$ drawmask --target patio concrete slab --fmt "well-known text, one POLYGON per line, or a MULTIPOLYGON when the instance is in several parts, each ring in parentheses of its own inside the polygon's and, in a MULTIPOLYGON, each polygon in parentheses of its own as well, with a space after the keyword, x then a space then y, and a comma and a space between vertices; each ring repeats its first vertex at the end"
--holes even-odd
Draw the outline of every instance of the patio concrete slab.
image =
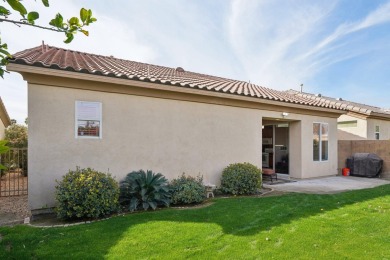
POLYGON ((356 190, 360 189, 371 188, 383 185, 390 184, 390 181, 376 178, 364 178, 348 176, 349 177, 339 176, 334 176, 332 177, 328 177, 312 179, 300 180, 296 180, 293 182, 278 184, 268 185, 270 184, 264 184, 264 188, 265 187, 271 188, 278 191, 291 192, 305 193, 326 194, 337 193, 352 190, 356 190))

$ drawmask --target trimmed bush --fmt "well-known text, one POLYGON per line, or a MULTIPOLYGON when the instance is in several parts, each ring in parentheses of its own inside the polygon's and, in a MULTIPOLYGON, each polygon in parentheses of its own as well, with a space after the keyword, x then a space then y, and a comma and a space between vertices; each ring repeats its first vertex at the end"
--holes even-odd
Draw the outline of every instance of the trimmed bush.
POLYGON ((235 163, 237 164, 232 164, 227 167, 223 170, 221 182, 221 189, 224 193, 236 195, 251 194, 255 194, 260 187, 261 189, 261 170, 255 166, 249 163, 235 163))
POLYGON ((90 168, 82 169, 77 168, 76 171, 69 171, 63 178, 61 182, 57 181, 58 185, 56 187, 56 200, 59 202, 56 210, 59 218, 67 219, 78 218, 96 218, 108 215, 118 210, 119 187, 116 181, 110 176, 112 175, 96 171, 90 168))
POLYGON ((206 190, 203 184, 203 176, 197 176, 196 178, 191 176, 186 176, 184 172, 180 177, 171 181, 169 185, 171 192, 171 200, 172 204, 188 204, 199 203, 203 202, 206 198, 206 190))
POLYGON ((168 182, 166 178, 160 173, 156 174, 149 170, 146 172, 142 170, 134 171, 128 174, 120 183, 120 203, 125 206, 131 211, 134 211, 142 208, 147 211, 150 208, 155 209, 159 206, 169 206, 170 202, 170 194, 168 186, 168 182))

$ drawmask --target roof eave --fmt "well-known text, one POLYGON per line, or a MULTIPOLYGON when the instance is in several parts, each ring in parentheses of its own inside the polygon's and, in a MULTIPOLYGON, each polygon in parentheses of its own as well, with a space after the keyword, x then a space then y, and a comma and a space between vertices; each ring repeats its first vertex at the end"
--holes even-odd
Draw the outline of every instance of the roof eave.
POLYGON ((7 127, 10 125, 11 125, 11 120, 8 113, 2 100, 0 96, 0 116, 1 120, 6 128, 7 127))
POLYGON ((229 99, 242 100, 259 103, 267 104, 284 107, 298 108, 304 110, 325 112, 339 116, 339 115, 347 113, 347 111, 330 108, 305 105, 290 102, 276 101, 274 100, 235 94, 231 94, 220 92, 201 89, 196 89, 189 87, 180 87, 173 85, 169 85, 147 81, 126 79, 83 73, 61 70, 42 67, 38 67, 25 64, 8 63, 7 70, 20 73, 24 78, 27 81, 31 83, 39 83, 34 81, 32 75, 43 75, 74 79, 99 82, 111 84, 115 84, 139 87, 143 88, 174 92, 193 94, 214 97, 229 99))
POLYGON ((371 112, 369 116, 368 117, 373 119, 377 119, 390 121, 390 114, 386 114, 375 112, 371 112))

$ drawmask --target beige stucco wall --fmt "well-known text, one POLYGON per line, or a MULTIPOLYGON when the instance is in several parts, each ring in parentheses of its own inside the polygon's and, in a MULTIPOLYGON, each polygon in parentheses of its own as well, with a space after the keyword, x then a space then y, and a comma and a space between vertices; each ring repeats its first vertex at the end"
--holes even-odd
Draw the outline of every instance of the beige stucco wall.
POLYGON ((5 129, 11 124, 10 119, 5 106, 0 96, 0 140, 4 139, 5 135, 5 129))
MULTIPOLYGON (((54 195, 55 179, 60 179, 69 169, 73 169, 77 166, 94 168, 100 171, 109 171, 119 180, 131 171, 142 169, 160 172, 170 179, 178 176, 183 172, 193 175, 203 174, 205 183, 211 182, 218 185, 223 168, 231 163, 240 162, 249 162, 261 167, 261 134, 262 118, 280 118, 282 113, 253 109, 139 96, 30 84, 28 88, 29 134, 29 204, 31 209, 55 206, 54 195), (102 102, 103 111, 102 128, 102 139, 75 139, 75 104, 76 100, 102 102)), ((309 116, 290 113, 290 171, 292 178, 306 178, 337 174, 337 131, 335 118, 309 116), (330 131, 329 162, 312 162, 312 122, 328 122, 330 131)))
MULTIPOLYGON (((337 174, 337 119, 309 116, 302 116, 300 124, 301 126, 300 140, 296 141, 301 143, 301 155, 294 159, 301 162, 301 172, 296 171, 290 173, 291 177, 300 178, 312 178, 316 177, 333 175, 337 174), (313 161, 313 142, 312 138, 313 134, 313 122, 329 123, 329 148, 328 152, 329 160, 325 161, 318 162, 313 161)), ((294 127, 293 133, 289 132, 294 136, 299 134, 298 127, 294 127)), ((292 146, 290 150, 290 154, 294 153, 296 146, 292 146)))
POLYGON ((349 115, 341 115, 338 120, 338 122, 346 121, 350 121, 357 120, 357 127, 345 127, 339 128, 339 132, 338 137, 339 140, 360 140, 364 139, 369 140, 375 140, 375 127, 378 126, 380 127, 380 140, 390 140, 390 120, 386 120, 369 118, 364 119, 356 117, 349 115))
POLYGON ((367 137, 367 120, 365 119, 360 118, 348 115, 342 115, 338 118, 338 122, 348 121, 352 121, 356 120, 357 122, 357 126, 355 127, 339 127, 339 129, 343 132, 339 132, 338 139, 341 140, 353 140, 360 139, 359 137, 366 139, 367 137), (352 135, 348 135, 349 132, 352 135))
POLYGON ((1 119, 0 122, 0 140, 4 139, 5 135, 5 130, 6 128, 3 122, 2 121, 1 119))
POLYGON ((371 140, 375 140, 375 132, 376 126, 379 126, 380 130, 380 136, 379 140, 390 140, 390 121, 386 120, 374 119, 369 119, 371 118, 367 119, 367 139, 371 140))
POLYGON ((338 140, 366 140, 366 138, 356 135, 353 134, 342 130, 339 127, 338 129, 338 140))

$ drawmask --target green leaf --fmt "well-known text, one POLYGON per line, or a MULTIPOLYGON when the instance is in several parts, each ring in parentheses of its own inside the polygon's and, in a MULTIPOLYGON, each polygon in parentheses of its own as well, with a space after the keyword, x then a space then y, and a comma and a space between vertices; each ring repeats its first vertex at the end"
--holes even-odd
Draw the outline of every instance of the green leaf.
POLYGON ((66 35, 67 39, 63 41, 65 42, 63 43, 70 43, 74 38, 74 37, 73 33, 66 33, 66 35))
POLYGON ((61 14, 59 13, 58 13, 55 18, 51 20, 49 24, 60 29, 63 29, 63 18, 61 14))
POLYGON ((47 0, 42 0, 42 2, 45 7, 49 7, 49 1, 47 0))
POLYGON ((39 17, 39 13, 34 11, 33 12, 29 12, 27 16, 27 19, 29 23, 34 24, 34 21, 38 19, 39 17))
POLYGON ((81 30, 81 31, 84 35, 89 36, 89 32, 85 30, 81 30))
POLYGON ((10 148, 7 146, 6 146, 8 142, 7 140, 0 140, 0 154, 2 154, 8 151, 9 151, 10 148))
POLYGON ((143 209, 146 210, 149 208, 149 203, 147 202, 143 202, 142 205, 143 205, 143 209))
POLYGON ((154 211, 157 207, 157 203, 154 201, 149 201, 149 205, 154 211))
POLYGON ((6 0, 9 5, 10 5, 13 10, 17 11, 24 17, 27 13, 27 11, 23 4, 21 4, 19 0, 6 0))
POLYGON ((80 18, 83 23, 84 23, 89 20, 90 17, 89 14, 88 10, 84 9, 86 8, 81 8, 80 11, 80 18))
POLYGON ((4 7, 2 6, 0 6, 0 14, 1 16, 5 16, 10 15, 10 11, 4 7))
POLYGON ((79 19, 76 17, 72 17, 69 21, 70 26, 79 26, 79 19))
POLYGON ((92 12, 89 8, 88 13, 88 17, 85 23, 85 25, 89 25, 89 24, 97 21, 97 19, 93 17, 92 16, 92 12))
POLYGON ((7 57, 11 57, 11 54, 5 50, 0 48, 0 53, 2 53, 6 55, 7 57))
MULTIPOLYGON (((8 64, 9 63, 7 59, 3 58, 0 60, 0 66, 4 66, 8 64)), ((0 57, 3 57, 1 54, 0 57)))

